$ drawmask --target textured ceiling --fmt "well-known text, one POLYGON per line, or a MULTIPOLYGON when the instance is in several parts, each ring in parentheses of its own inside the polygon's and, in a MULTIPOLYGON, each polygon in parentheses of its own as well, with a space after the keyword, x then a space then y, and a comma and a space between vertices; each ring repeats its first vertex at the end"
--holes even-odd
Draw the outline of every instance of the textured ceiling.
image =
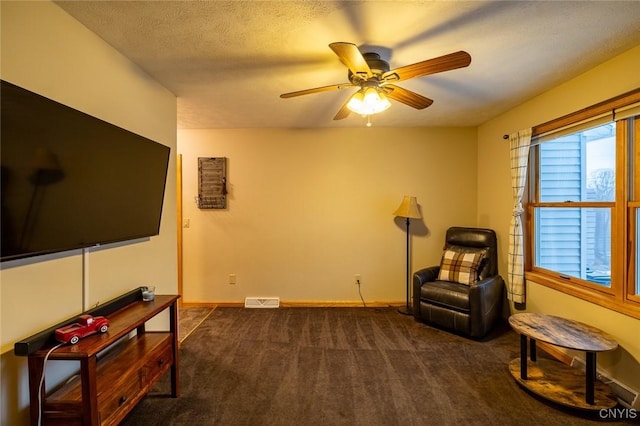
POLYGON ((433 99, 435 104, 423 110, 417 110, 396 102, 385 112, 373 117, 374 126, 414 127, 427 126, 475 126, 635 46, 640 45, 640 1, 469 1, 235 1, 56 1, 58 5, 134 62, 178 97, 178 128, 268 128, 361 127, 366 121, 353 113, 345 120, 333 121, 333 116, 355 89, 351 88, 286 99, 278 98, 281 93, 347 82, 347 70, 327 44, 337 41, 353 42, 364 51, 376 51, 395 68, 461 50, 468 51, 473 58, 470 67, 403 81, 398 85, 433 99))

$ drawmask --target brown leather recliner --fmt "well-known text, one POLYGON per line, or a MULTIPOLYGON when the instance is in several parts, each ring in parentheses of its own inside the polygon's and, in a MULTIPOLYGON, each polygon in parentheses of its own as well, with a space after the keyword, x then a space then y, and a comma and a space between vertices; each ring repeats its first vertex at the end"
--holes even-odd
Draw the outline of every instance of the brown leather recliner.
POLYGON ((459 252, 482 253, 477 280, 468 285, 457 282, 438 280, 440 266, 432 266, 413 273, 413 313, 416 320, 434 324, 474 338, 482 338, 488 333, 501 314, 504 282, 498 273, 497 250, 497 237, 492 229, 452 227, 447 230, 446 235, 445 249, 455 250, 459 252))

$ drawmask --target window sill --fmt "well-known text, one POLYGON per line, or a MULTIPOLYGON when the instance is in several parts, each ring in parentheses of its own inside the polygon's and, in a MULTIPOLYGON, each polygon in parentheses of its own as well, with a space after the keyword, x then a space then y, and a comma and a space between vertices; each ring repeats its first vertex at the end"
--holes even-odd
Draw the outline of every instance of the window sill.
POLYGON ((525 279, 561 292, 601 306, 619 313, 638 319, 640 319, 640 303, 633 301, 623 299, 619 297, 590 289, 573 284, 569 284, 565 281, 556 279, 540 273, 530 271, 525 273, 525 279))

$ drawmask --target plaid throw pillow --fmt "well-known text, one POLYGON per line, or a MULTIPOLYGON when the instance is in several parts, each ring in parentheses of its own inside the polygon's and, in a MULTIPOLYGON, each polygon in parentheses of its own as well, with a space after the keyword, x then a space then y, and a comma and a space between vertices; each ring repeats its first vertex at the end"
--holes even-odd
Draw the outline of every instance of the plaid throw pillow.
POLYGON ((445 250, 442 257, 439 273, 438 280, 455 282, 467 285, 477 282, 479 269, 483 256, 483 252, 464 252, 452 250, 445 250))

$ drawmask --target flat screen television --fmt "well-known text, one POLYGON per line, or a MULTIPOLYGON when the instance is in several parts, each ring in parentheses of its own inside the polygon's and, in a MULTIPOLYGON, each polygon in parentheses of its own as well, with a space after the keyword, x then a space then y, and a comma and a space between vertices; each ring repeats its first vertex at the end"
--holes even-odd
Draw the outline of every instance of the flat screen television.
POLYGON ((4 261, 153 236, 159 233, 170 151, 168 147, 5 81, 1 81, 0 95, 1 229, 0 261, 4 261))

